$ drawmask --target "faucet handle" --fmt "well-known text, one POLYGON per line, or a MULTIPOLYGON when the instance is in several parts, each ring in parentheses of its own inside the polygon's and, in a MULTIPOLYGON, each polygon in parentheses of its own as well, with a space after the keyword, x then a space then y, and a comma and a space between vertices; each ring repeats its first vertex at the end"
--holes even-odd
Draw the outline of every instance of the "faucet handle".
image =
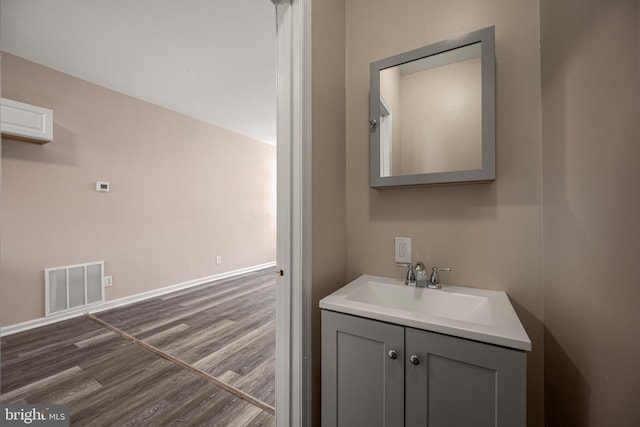
POLYGON ((408 267, 407 275, 406 277, 405 284, 411 286, 416 286, 416 270, 414 266, 410 264, 406 267, 408 267))
POLYGON ((413 264, 409 263, 398 263, 395 265, 403 267, 407 267, 407 272, 405 282, 405 284, 411 286, 415 286, 416 284, 416 268, 413 264))
POLYGON ((431 276, 429 279, 428 287, 430 288, 437 289, 441 289, 442 287, 438 273, 438 271, 442 271, 451 272, 451 268, 447 267, 433 267, 432 270, 431 276))

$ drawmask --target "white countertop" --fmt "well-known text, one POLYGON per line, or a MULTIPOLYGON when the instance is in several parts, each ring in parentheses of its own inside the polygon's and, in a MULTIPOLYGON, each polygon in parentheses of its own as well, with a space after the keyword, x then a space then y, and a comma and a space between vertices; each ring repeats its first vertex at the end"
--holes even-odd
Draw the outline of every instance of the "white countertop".
POLYGON ((531 351, 531 342, 505 292, 446 285, 440 290, 433 289, 410 287, 400 280, 368 275, 363 275, 320 301, 320 308, 420 329, 512 348, 531 351))

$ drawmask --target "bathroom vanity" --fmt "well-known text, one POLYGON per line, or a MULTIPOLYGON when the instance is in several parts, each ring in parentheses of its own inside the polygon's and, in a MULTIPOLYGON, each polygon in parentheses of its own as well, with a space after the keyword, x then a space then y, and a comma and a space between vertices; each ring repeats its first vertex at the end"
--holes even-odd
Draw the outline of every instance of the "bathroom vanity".
POLYGON ((531 343, 504 292, 451 286, 438 290, 410 287, 395 279, 364 275, 320 301, 322 312, 322 426, 526 426, 526 351, 531 350, 531 343))

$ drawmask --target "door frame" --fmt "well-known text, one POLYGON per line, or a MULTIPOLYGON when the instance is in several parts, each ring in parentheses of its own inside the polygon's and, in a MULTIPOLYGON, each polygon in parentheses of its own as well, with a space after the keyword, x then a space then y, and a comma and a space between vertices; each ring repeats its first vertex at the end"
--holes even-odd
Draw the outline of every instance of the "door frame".
POLYGON ((276 422, 278 427, 310 426, 311 422, 312 395, 311 390, 311 162, 311 0, 272 0, 276 7, 277 61, 277 272, 276 357, 276 422))

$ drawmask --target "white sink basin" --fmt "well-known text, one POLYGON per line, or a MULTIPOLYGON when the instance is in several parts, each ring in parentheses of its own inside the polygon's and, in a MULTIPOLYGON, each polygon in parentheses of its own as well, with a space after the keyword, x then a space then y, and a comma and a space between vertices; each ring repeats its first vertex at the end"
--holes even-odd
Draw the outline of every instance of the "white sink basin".
POLYGON ((435 316, 472 322, 487 325, 492 325, 493 321, 487 297, 467 294, 454 291, 447 287, 440 291, 424 288, 409 287, 398 289, 397 284, 391 284, 378 281, 366 281, 346 297, 345 299, 380 306, 403 310, 435 316))
POLYGON ((367 275, 363 275, 320 301, 320 308, 398 324, 523 350, 531 350, 531 343, 505 293, 496 291, 445 285, 439 290, 406 286, 401 280, 367 275))

